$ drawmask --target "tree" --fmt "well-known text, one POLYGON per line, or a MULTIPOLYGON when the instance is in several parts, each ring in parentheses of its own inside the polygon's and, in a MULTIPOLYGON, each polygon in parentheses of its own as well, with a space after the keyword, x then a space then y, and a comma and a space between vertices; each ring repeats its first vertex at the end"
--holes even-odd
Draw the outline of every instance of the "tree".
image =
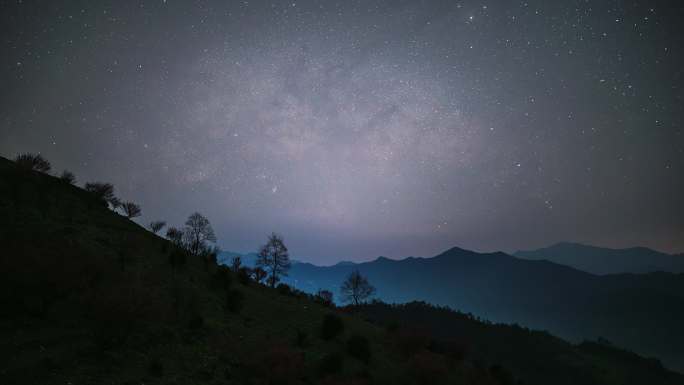
POLYGON ((332 305, 333 301, 333 294, 331 291, 327 290, 320 290, 320 288, 316 294, 317 299, 322 303, 327 306, 332 305))
POLYGON ((267 280, 269 285, 273 288, 275 287, 281 276, 286 276, 291 264, 289 258, 288 250, 283 241, 282 237, 274 233, 269 236, 267 243, 261 247, 256 263, 258 267, 262 268, 270 275, 267 280))
POLYGON ((75 184, 76 180, 75 175, 71 172, 67 170, 64 170, 59 178, 63 181, 70 184, 75 184))
POLYGON ((257 267, 253 269, 252 274, 255 281, 255 282, 260 283, 266 278, 268 274, 267 273, 264 269, 260 267, 257 267))
POLYGON ((15 161, 19 166, 29 169, 45 173, 49 172, 51 168, 50 162, 45 159, 39 154, 24 153, 16 156, 15 161))
POLYGON ((164 221, 154 221, 149 224, 149 226, 151 231, 155 234, 157 234, 166 224, 166 222, 164 221))
POLYGON ((122 204, 122 208, 127 218, 131 219, 131 218, 140 216, 141 212, 140 206, 132 202, 125 202, 123 203, 122 204))
POLYGON ((189 216, 189 217, 185 223, 186 227, 185 228, 184 235, 188 249, 193 255, 199 255, 208 250, 207 242, 216 242, 216 237, 212 227, 208 219, 203 216, 199 213, 196 212, 189 216))
POLYGON ((183 239, 183 232, 179 229, 175 227, 169 227, 166 232, 166 236, 174 245, 178 247, 182 247, 183 239))
POLYGON ((368 281, 364 276, 363 277, 357 269, 351 272, 343 283, 341 287, 342 300, 345 302, 351 302, 355 305, 358 305, 374 294, 376 290, 368 281))
POLYGON ((116 209, 121 204, 118 198, 115 197, 114 193, 114 189, 113 185, 109 183, 94 182, 90 182, 85 184, 84 189, 94 195, 103 202, 104 205, 111 204, 113 209, 116 209))
POLYGON ((234 256, 231 260, 231 270, 235 272, 238 272, 242 265, 242 261, 240 256, 234 256))
POLYGON ((121 201, 118 197, 112 197, 108 202, 112 209, 113 210, 115 211, 122 206, 123 203, 121 201))

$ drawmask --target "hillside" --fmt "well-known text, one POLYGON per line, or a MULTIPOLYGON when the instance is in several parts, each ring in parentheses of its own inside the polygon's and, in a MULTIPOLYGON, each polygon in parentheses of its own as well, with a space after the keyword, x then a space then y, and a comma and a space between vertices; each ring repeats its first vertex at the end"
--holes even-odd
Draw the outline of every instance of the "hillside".
POLYGON ((684 371, 684 336, 679 332, 684 321, 684 274, 660 273, 598 276, 544 260, 537 261, 516 258, 503 253, 483 254, 457 248, 453 248, 433 258, 408 258, 400 261, 383 258, 361 264, 324 267, 307 264, 294 264, 287 281, 303 291, 314 292, 321 287, 336 291, 345 276, 355 269, 360 270, 378 289, 378 299, 391 303, 403 303, 417 300, 461 310, 498 322, 517 323, 536 329, 546 330, 573 341, 602 338, 646 356, 660 358, 669 367, 684 371))
POLYGON ((540 249, 527 251, 518 251, 514 255, 519 258, 534 260, 545 260, 573 267, 597 275, 629 273, 637 274, 659 272, 666 272, 679 273, 684 272, 684 256, 667 254, 643 247, 638 247, 622 249, 611 249, 564 242, 540 249))
POLYGON ((11 162, 0 158, 0 273, 0 383, 7 384, 208 384, 451 384, 510 384, 519 379, 528 384, 644 384, 684 384, 682 377, 635 355, 627 360, 610 347, 594 352, 554 339, 550 345, 523 334, 512 340, 497 334, 495 326, 471 319, 468 325, 480 329, 476 334, 454 322, 473 347, 487 338, 506 354, 483 356, 475 349, 447 349, 438 335, 417 342, 408 331, 418 326, 408 319, 409 311, 389 318, 403 321, 397 329, 364 321, 363 309, 336 309, 284 286, 276 291, 232 273, 212 260, 193 258, 164 239, 113 212, 84 190, 44 174, 18 168, 11 162), (512 357, 555 357, 552 365, 539 362, 540 367, 555 368, 559 371, 531 374, 512 357), (507 356, 511 367, 501 366, 507 356), (550 351, 540 356, 539 348, 550 351), (343 327, 334 327, 339 319, 343 327))

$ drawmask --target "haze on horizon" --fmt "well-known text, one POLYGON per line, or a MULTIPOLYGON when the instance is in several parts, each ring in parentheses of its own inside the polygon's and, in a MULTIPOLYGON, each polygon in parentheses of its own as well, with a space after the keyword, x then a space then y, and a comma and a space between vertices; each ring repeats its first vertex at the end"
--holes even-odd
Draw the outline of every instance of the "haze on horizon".
POLYGON ((684 153, 682 76, 684 39, 679 12, 666 11, 671 2, 425 1, 188 2, 161 0, 135 2, 42 3, 15 2, 3 5, 0 84, 0 155, 10 158, 21 152, 41 152, 57 170, 71 169, 80 181, 113 182, 119 196, 139 202, 144 211, 139 223, 160 219, 177 225, 196 210, 210 218, 223 249, 253 252, 271 231, 282 233, 294 258, 320 264, 385 257, 431 256, 454 246, 483 251, 529 249, 567 241, 614 247, 646 246, 667 252, 684 252, 684 153))

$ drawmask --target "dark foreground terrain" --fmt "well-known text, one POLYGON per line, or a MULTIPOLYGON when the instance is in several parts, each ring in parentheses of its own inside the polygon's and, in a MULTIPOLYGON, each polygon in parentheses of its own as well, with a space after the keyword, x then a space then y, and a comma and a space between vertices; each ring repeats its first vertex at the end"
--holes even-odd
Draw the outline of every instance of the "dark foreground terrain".
POLYGON ((14 163, 0 157, 0 384, 469 384, 684 384, 683 376, 667 370, 656 361, 642 358, 604 343, 570 344, 550 335, 512 326, 494 325, 463 314, 416 303, 396 307, 377 303, 353 308, 336 309, 317 298, 288 288, 270 289, 216 264, 216 260, 196 258, 106 207, 90 193, 51 176, 17 167, 14 163))

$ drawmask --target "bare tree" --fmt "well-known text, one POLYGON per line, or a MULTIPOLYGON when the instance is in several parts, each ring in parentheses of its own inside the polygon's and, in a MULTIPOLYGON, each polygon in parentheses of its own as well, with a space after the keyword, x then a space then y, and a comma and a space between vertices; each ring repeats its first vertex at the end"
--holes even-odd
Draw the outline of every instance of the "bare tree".
POLYGON ((175 246, 180 247, 182 246, 183 240, 183 232, 179 229, 175 227, 169 227, 166 232, 166 236, 175 246))
POLYGON ((113 210, 119 207, 121 203, 119 199, 114 195, 114 189, 113 185, 109 183, 94 182, 90 182, 85 184, 84 189, 94 195, 99 199, 106 205, 111 203, 113 210))
POLYGON ((123 203, 122 204, 122 209, 127 218, 131 219, 132 218, 137 217, 141 215, 141 211, 140 206, 132 202, 125 202, 123 203))
POLYGON ((231 270, 237 273, 241 267, 242 265, 242 261, 240 256, 234 256, 231 260, 231 270))
POLYGON ((121 207, 123 203, 122 202, 118 197, 112 197, 108 202, 111 207, 112 210, 115 211, 121 207))
POLYGON ((368 281, 364 276, 363 277, 357 269, 351 272, 343 283, 341 287, 342 300, 345 302, 351 302, 355 305, 358 305, 374 294, 375 294, 376 290, 368 281))
POLYGON ((63 181, 72 185, 76 183, 76 179, 74 174, 71 172, 67 170, 64 170, 59 178, 63 181))
POLYGON ((291 265, 289 258, 288 250, 280 236, 273 233, 269 236, 268 242, 261 247, 257 261, 257 266, 263 268, 269 275, 267 282, 271 287, 275 287, 281 276, 286 276, 291 265))
POLYGON ((15 157, 15 162, 22 167, 40 172, 47 173, 51 170, 50 162, 45 159, 39 154, 24 153, 19 155, 15 157))
POLYGON ((322 290, 320 288, 316 294, 316 296, 319 300, 321 302, 325 305, 332 305, 333 301, 333 294, 331 291, 327 290, 322 290))
POLYGON ((207 242, 216 242, 216 237, 212 227, 208 219, 196 212, 191 215, 190 216, 185 223, 184 237, 186 238, 186 243, 190 252, 194 255, 199 255, 208 250, 207 242))
POLYGON ((166 224, 166 222, 164 221, 154 221, 149 224, 149 226, 151 231, 155 234, 157 234, 166 224))

